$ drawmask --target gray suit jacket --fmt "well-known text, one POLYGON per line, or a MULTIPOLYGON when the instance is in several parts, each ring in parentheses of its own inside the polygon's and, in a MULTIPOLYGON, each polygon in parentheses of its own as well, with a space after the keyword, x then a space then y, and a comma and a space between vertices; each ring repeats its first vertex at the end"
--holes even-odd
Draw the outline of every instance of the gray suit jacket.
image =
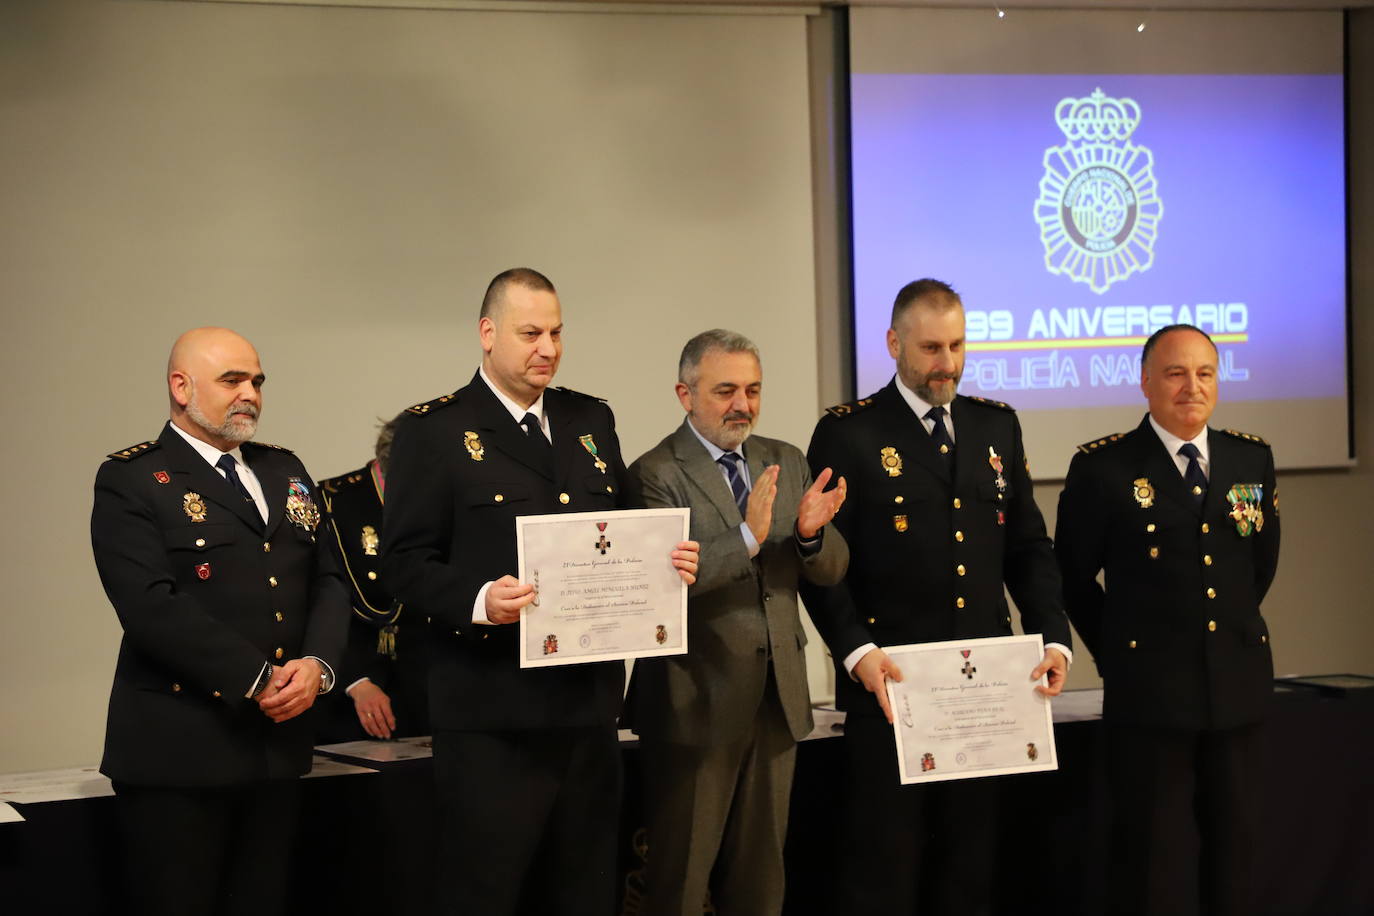
POLYGON ((797 588, 800 578, 824 586, 840 581, 848 564, 848 548, 840 532, 827 524, 819 553, 804 558, 793 535, 798 505, 812 478, 802 451, 782 441, 752 435, 743 446, 751 479, 756 481, 768 465, 779 464, 778 488, 770 531, 757 556, 751 559, 739 528, 743 519, 722 473, 684 419, 683 425, 636 461, 628 470, 631 505, 691 508, 690 537, 700 543, 700 577, 689 590, 689 651, 686 655, 640 660, 636 663, 627 704, 627 723, 646 739, 697 746, 725 744, 743 739, 754 719, 766 684, 769 651, 789 729, 799 741, 813 725, 803 650, 807 640, 799 621, 797 588))

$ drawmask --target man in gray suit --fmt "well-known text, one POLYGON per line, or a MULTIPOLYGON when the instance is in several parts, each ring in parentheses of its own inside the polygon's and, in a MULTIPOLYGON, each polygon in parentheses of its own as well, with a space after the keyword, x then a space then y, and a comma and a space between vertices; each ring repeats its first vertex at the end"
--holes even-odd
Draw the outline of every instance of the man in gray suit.
POLYGON ((695 336, 682 351, 676 393, 688 416, 679 428, 629 467, 631 497, 643 506, 691 508, 691 538, 701 544, 700 575, 689 591, 689 654, 637 661, 628 700, 628 717, 641 736, 648 837, 645 913, 699 916, 717 858, 714 905, 719 916, 764 916, 780 912, 784 890, 783 853, 796 743, 813 728, 796 587, 802 578, 823 586, 839 582, 847 567, 848 549, 840 533, 828 524, 845 498, 845 481, 825 493, 832 472, 823 469, 812 484, 805 455, 789 443, 750 435, 759 413, 762 370, 757 349, 746 337, 714 329, 695 336))

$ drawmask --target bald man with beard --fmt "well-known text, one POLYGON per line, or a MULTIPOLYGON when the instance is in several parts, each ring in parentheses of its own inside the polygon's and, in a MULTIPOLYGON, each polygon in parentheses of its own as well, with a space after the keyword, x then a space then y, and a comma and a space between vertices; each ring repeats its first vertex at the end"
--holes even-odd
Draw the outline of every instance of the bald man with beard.
POLYGON ((335 682, 332 667, 344 645, 349 612, 346 591, 317 531, 320 515, 306 469, 290 450, 254 442, 265 377, 251 343, 226 328, 199 328, 182 334, 171 351, 167 374, 171 418, 157 439, 112 452, 97 474, 92 519, 93 558, 123 631, 110 699, 102 771, 114 782, 134 908, 142 914, 269 914, 285 910, 298 777, 310 769, 312 738, 304 712, 335 682))

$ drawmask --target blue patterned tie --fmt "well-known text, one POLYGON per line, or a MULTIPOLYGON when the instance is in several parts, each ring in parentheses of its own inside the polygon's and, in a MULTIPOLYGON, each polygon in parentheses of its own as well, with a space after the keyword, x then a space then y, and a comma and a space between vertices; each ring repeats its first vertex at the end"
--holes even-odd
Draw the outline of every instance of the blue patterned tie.
POLYGON ((1203 503, 1208 485, 1208 481, 1200 466, 1200 450, 1192 443, 1185 443, 1178 449, 1178 454, 1188 458, 1188 464, 1184 474, 1184 479, 1196 505, 1200 507, 1203 503))
POLYGON ((732 493, 742 516, 746 515, 749 490, 745 483, 739 464, 742 459, 736 452, 726 452, 716 461, 725 469, 732 493))

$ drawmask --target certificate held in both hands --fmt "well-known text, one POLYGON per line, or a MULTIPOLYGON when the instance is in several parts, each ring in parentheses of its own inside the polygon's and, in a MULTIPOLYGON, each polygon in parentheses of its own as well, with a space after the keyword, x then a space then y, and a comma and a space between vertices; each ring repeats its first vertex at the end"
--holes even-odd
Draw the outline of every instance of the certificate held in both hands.
POLYGON ((682 507, 526 516, 516 518, 519 581, 534 585, 537 598, 520 613, 520 667, 529 668, 683 654, 687 652, 687 586, 671 563, 670 554, 688 535, 690 510, 682 507))
POLYGON ((885 648, 888 655, 902 669, 902 682, 887 681, 901 782, 909 784, 1058 769, 1049 698, 1034 689, 1046 679, 1031 680, 1030 673, 1044 657, 1042 638, 1037 634, 927 643, 885 648))

